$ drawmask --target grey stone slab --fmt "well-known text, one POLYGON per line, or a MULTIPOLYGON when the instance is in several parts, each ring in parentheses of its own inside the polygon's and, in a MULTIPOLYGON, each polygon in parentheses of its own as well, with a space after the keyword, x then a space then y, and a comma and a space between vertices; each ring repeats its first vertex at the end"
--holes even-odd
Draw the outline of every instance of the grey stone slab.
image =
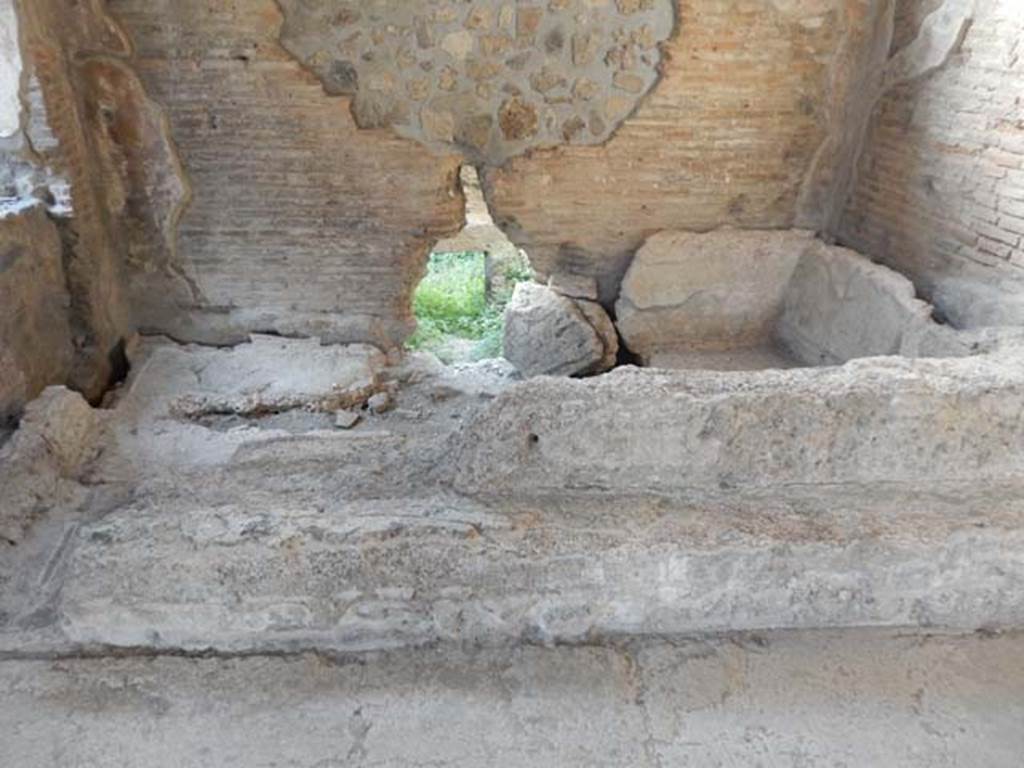
POLYGON ((550 642, 663 633, 868 626, 969 629, 1024 626, 1024 495, 1018 485, 971 491, 949 486, 924 491, 897 487, 791 490, 788 495, 696 497, 687 502, 645 498, 477 504, 451 497, 330 502, 327 498, 291 502, 253 491, 242 499, 229 474, 223 477, 231 502, 154 495, 78 527, 70 536, 58 566, 50 568, 50 591, 13 611, 0 632, 0 649, 49 651, 62 648, 108 646, 241 652, 314 648, 350 651, 433 644, 504 643, 527 637, 550 642))
POLYGON ((339 658, 318 655, 236 658, 153 657, 0 661, 0 718, 5 764, 22 768, 177 768, 181 766, 335 768, 342 766, 497 766, 501 768, 545 766, 724 766, 791 765, 806 768, 933 768, 937 766, 1019 767, 1024 747, 1024 672, 1021 635, 908 638, 877 632, 779 634, 691 640, 636 642, 617 647, 506 648, 472 652, 424 651, 339 658))
POLYGON ((698 489, 710 490, 898 482, 926 486, 939 482, 985 483, 1024 478, 1024 371, 1021 356, 1008 354, 945 360, 865 359, 834 368, 740 372, 669 372, 621 368, 594 380, 537 379, 512 387, 467 421, 448 460, 455 487, 468 494, 535 495, 577 493, 679 495, 698 489))

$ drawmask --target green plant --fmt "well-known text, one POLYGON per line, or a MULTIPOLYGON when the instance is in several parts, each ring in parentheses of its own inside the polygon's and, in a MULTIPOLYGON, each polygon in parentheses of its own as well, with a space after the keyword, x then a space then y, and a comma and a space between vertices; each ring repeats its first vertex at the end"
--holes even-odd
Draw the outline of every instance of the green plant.
POLYGON ((452 340, 475 341, 469 359, 478 360, 501 356, 504 331, 504 311, 515 283, 531 277, 528 269, 516 270, 514 275, 509 275, 506 289, 488 301, 486 294, 485 255, 481 252, 433 253, 428 263, 427 273, 414 295, 413 309, 418 322, 418 329, 406 346, 411 349, 434 352, 447 362, 454 361, 449 349, 453 347, 452 340))

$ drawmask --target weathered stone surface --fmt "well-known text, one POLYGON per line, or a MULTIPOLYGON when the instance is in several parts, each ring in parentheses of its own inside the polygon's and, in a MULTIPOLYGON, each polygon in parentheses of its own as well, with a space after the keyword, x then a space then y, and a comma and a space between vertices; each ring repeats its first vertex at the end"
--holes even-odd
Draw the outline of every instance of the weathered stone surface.
POLYGON ((70 302, 62 260, 62 245, 55 225, 49 220, 41 206, 35 206, 20 213, 0 217, 0 426, 4 426, 17 417, 24 405, 48 385, 66 382, 71 374, 74 353, 69 318, 70 302))
POLYGON ((74 505, 60 504, 0 566, 0 649, 8 653, 53 653, 109 644, 169 651, 275 652, 298 648, 345 651, 404 645, 596 640, 635 634, 862 625, 966 629, 1022 625, 1024 615, 1019 582, 1024 576, 1020 443, 1021 367, 984 357, 957 361, 850 365, 841 369, 750 375, 618 373, 582 382, 542 378, 510 387, 506 368, 491 365, 451 371, 412 361, 392 379, 396 407, 349 432, 335 429, 331 412, 299 433, 281 430, 279 420, 209 414, 208 420, 176 415, 173 405, 189 393, 236 392, 246 377, 279 403, 281 385, 318 395, 301 381, 276 383, 274 364, 291 347, 293 372, 350 369, 329 361, 356 357, 299 340, 244 350, 217 350, 146 342, 133 357, 133 379, 104 421, 99 455, 89 466, 89 487, 107 490, 71 520, 74 505))
POLYGON ((0 450, 0 545, 20 543, 31 525, 49 512, 71 509, 83 500, 84 492, 75 482, 82 465, 95 451, 96 414, 81 396, 62 387, 50 387, 27 407, 17 432, 0 450))
POLYGON ((898 355, 910 351, 905 342, 919 333, 921 329, 934 325, 931 306, 917 299, 913 284, 906 278, 851 251, 814 242, 801 256, 786 292, 783 312, 775 331, 779 342, 799 359, 809 364, 840 364, 859 357, 898 355))
POLYGON ((510 3, 503 0, 417 0, 395 3, 348 0, 331 4, 281 0, 286 19, 281 44, 318 75, 329 93, 352 95, 355 121, 363 127, 386 127, 445 152, 460 152, 474 161, 497 165, 528 150, 565 144, 599 144, 607 140, 657 81, 662 58, 661 47, 675 30, 674 0, 648 0, 629 9, 608 0, 563 0, 542 4, 510 3))
MULTIPOLYGON (((349 651, 435 644, 504 644, 526 638, 547 642, 575 642, 644 634, 865 626, 977 629, 1021 626, 1024 601, 1017 586, 1024 577, 1024 510, 1019 482, 990 483, 984 490, 948 481, 924 487, 896 483, 794 488, 774 493, 697 493, 675 500, 620 495, 607 499, 580 496, 581 475, 572 481, 575 498, 539 479, 545 499, 498 499, 482 504, 437 493, 342 501, 314 479, 326 473, 327 448, 339 462, 343 444, 360 438, 358 429, 349 436, 332 430, 314 453, 312 441, 280 441, 258 461, 263 474, 286 467, 293 473, 290 492, 257 479, 256 454, 216 472, 222 488, 155 489, 97 521, 81 524, 64 544, 60 568, 49 577, 57 595, 39 595, 0 627, 0 651, 53 652, 79 645, 246 652, 309 648, 349 651), (48 622, 28 622, 44 606, 48 622)), ((377 497, 388 492, 378 479, 377 497)))
POLYGON ((674 347, 718 350, 739 347, 754 347, 769 340, 783 305, 783 298, 796 265, 811 242, 812 233, 804 231, 746 231, 724 230, 703 234, 668 231, 651 237, 639 250, 623 282, 620 297, 616 305, 617 325, 629 350, 647 359, 656 351, 674 347))
POLYGON ((945 765, 1017 768, 1024 743, 1019 724, 1024 712, 1021 635, 904 637, 892 632, 853 631, 846 633, 783 633, 620 643, 613 646, 413 651, 340 658, 312 654, 243 658, 97 658, 0 662, 0 729, 5 735, 5 756, 19 768, 50 768, 55 762, 102 768, 178 768, 182 766, 341 766, 362 763, 394 767, 484 765, 500 768, 531 768, 539 764, 567 768, 757 765, 782 754, 805 768, 831 768, 836 765, 923 768, 945 765))
POLYGON ((110 415, 88 477, 91 487, 109 489, 73 526, 38 525, 32 547, 17 547, 18 579, 0 583, 0 649, 39 653, 73 649, 76 643, 235 652, 309 648, 352 650, 444 642, 575 641, 648 633, 865 625, 971 629, 1022 625, 1024 518, 1019 420, 1024 371, 986 357, 954 361, 850 364, 844 368, 754 375, 626 372, 580 381, 541 378, 511 386, 506 367, 488 364, 451 372, 413 363, 394 374, 395 408, 348 432, 335 429, 331 412, 300 431, 281 430, 279 416, 241 420, 230 414, 196 422, 170 410, 179 397, 206 386, 229 386, 228 370, 240 371, 234 351, 145 344, 136 361, 134 378, 110 415))
POLYGON ((230 457, 256 430, 250 421, 290 412, 324 415, 323 429, 332 427, 331 415, 338 410, 361 407, 381 388, 380 373, 386 361, 380 350, 364 345, 322 345, 319 339, 290 339, 253 335, 249 342, 227 349, 187 346, 156 340, 148 341, 131 355, 132 374, 116 402, 125 415, 110 427, 118 437, 112 453, 127 465, 125 472, 136 472, 148 462, 181 463, 186 467, 211 465, 230 457), (210 429, 209 424, 224 420, 236 428, 223 435, 210 429))
MULTIPOLYGON (((174 395, 171 411, 192 418, 207 414, 228 414, 249 415, 301 408, 328 412, 365 403, 379 388, 378 374, 384 363, 384 357, 378 350, 362 345, 324 346, 317 340, 296 340, 254 335, 249 342, 223 353, 199 348, 191 356, 175 355, 173 349, 156 347, 157 358, 150 357, 145 364, 172 367, 174 360, 198 372, 198 386, 176 389, 166 381, 158 382, 159 391, 134 392, 135 396, 148 398, 151 406, 157 404, 163 395, 174 395)), ((181 373, 168 370, 167 375, 181 381, 181 373)), ((151 373, 147 381, 155 383, 151 373)))
POLYGON ((568 273, 556 273, 549 278, 548 287, 560 294, 570 298, 597 301, 599 297, 597 281, 591 277, 576 275, 568 273))
POLYGON ((504 355, 525 376, 574 376, 606 370, 608 366, 610 339, 615 339, 614 330, 603 309, 590 301, 586 313, 578 303, 536 283, 526 282, 518 284, 506 310, 505 321, 504 355))
POLYGON ((606 376, 584 382, 547 379, 523 383, 503 394, 467 427, 450 459, 460 490, 469 493, 525 494, 593 491, 614 494, 682 493, 695 488, 768 488, 786 484, 919 482, 925 484, 958 478, 986 483, 1018 477, 1024 472, 1024 436, 1018 420, 1024 405, 1024 358, 1019 354, 938 361, 879 358, 855 361, 842 367, 737 374, 689 372, 683 375, 621 368, 606 376))
POLYGON ((354 427, 358 424, 362 417, 359 412, 350 410, 340 410, 335 413, 335 426, 341 429, 350 429, 354 427))

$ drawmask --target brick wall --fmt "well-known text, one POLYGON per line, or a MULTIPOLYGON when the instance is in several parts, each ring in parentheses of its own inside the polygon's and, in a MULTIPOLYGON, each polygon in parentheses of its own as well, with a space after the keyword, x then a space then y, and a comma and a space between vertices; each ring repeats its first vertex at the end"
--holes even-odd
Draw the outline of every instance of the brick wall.
POLYGON ((612 139, 600 147, 569 146, 521 157, 485 174, 485 186, 495 219, 529 255, 534 266, 546 272, 564 270, 597 276, 601 283, 603 300, 614 300, 623 274, 637 248, 649 235, 664 229, 710 230, 725 224, 743 228, 789 228, 797 221, 801 194, 820 149, 843 120, 836 101, 845 99, 850 78, 859 78, 860 52, 872 45, 872 0, 793 0, 786 2, 723 2, 716 0, 677 0, 678 32, 666 45, 662 81, 612 139))
MULTIPOLYGON (((940 71, 885 93, 875 115, 858 168, 858 180, 837 232, 840 240, 908 274, 954 325, 966 326, 1024 323, 1024 7, 1019 0, 982 0, 961 48, 940 71)), ((896 48, 913 38, 926 12, 938 4, 932 0, 903 0, 897 12, 896 48)))
MULTIPOLYGON (((296 34, 271 0, 152 2, 148 0, 111 0, 107 6, 135 43, 135 66, 150 97, 164 109, 193 195, 177 229, 177 249, 200 297, 191 307, 164 301, 159 281, 134 301, 145 329, 169 331, 182 338, 220 340, 254 328, 394 344, 408 331, 409 296, 427 249, 446 230, 457 230, 462 207, 451 195, 458 156, 432 153, 417 142, 398 138, 391 129, 357 130, 349 113, 349 98, 328 96, 322 81, 280 42, 296 34)), ((723 225, 782 228, 793 225, 801 189, 834 120, 837 52, 866 45, 866 10, 874 0, 788 0, 784 3, 677 0, 678 31, 664 48, 662 80, 607 144, 536 151, 507 163, 489 179, 491 202, 509 232, 542 269, 562 264, 602 278, 609 302, 634 249, 654 230, 679 227, 705 229, 723 225)), ((417 0, 417 9, 464 7, 417 0)), ((570 45, 550 55, 568 57, 570 45)), ((619 7, 606 0, 592 6, 619 7)))
POLYGON ((180 270, 192 281, 193 297, 173 297, 174 275, 135 270, 131 300, 142 331, 170 333, 178 338, 214 342, 239 340, 252 330, 390 345, 401 343, 412 331, 411 294, 432 243, 460 227, 463 209, 457 190, 457 157, 432 155, 417 142, 400 139, 388 129, 360 130, 353 124, 349 98, 328 96, 319 80, 280 46, 278 39, 284 20, 274 0, 179 0, 155 3, 150 0, 112 0, 106 6, 134 44, 132 64, 153 102, 163 108, 192 196, 175 227, 180 270))

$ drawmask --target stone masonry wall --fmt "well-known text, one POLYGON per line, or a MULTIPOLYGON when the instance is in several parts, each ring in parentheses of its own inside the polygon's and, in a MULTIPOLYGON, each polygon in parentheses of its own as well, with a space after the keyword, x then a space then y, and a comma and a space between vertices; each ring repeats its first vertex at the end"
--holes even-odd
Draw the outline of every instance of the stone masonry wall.
POLYGON ((456 169, 466 159, 486 165, 484 185, 498 222, 543 272, 566 270, 602 278, 605 301, 612 300, 632 252, 650 233, 664 228, 789 227, 797 217, 800 195, 840 117, 835 107, 858 76, 858 52, 868 49, 873 31, 870 0, 798 0, 725 4, 703 0, 676 0, 674 13, 659 0, 558 0, 554 2, 331 3, 261 0, 160 3, 112 0, 107 5, 134 45, 133 63, 150 98, 164 110, 192 196, 177 226, 177 253, 193 294, 173 296, 160 274, 132 291, 143 329, 208 341, 231 341, 252 330, 398 344, 411 329, 410 296, 430 245, 462 224, 456 169))
MULTIPOLYGON (((949 321, 963 327, 1024 322, 1024 13, 1019 0, 983 0, 973 4, 973 17, 961 44, 941 69, 887 91, 878 107, 857 170, 858 180, 838 230, 841 241, 913 277, 920 293, 934 302, 949 321)), ((893 48, 909 45, 932 10, 947 13, 952 3, 932 0, 902 0, 899 10, 893 48)))
POLYGON ((476 162, 498 164, 529 149, 564 144, 598 144, 607 140, 658 79, 661 46, 674 30, 673 0, 555 0, 551 2, 509 2, 505 0, 418 0, 403 2, 352 0, 315 4, 304 0, 280 0, 287 19, 282 39, 284 45, 318 74, 329 92, 354 96, 353 116, 361 127, 391 126, 401 135, 429 143, 444 151, 460 151, 476 162))

